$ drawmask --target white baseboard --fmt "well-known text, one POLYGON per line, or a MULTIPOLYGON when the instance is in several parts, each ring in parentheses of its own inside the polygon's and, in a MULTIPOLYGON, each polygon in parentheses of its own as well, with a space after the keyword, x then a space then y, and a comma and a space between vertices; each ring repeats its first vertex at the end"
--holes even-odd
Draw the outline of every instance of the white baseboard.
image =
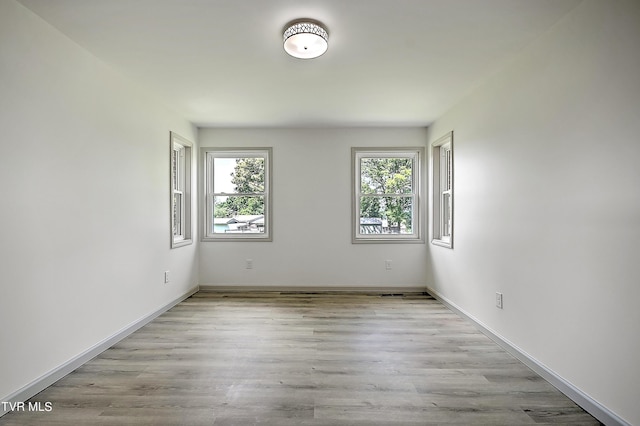
MULTIPOLYGON (((25 401, 37 394, 68 374, 72 372, 104 351, 142 327, 187 298, 194 294, 199 290, 198 285, 177 298, 146 316, 130 324, 109 337, 96 344, 58 367, 46 373, 12 394, 2 398, 2 401, 12 403, 25 401)), ((0 407, 0 418, 9 411, 3 408, 5 404, 0 407)))
POLYGON ((476 318, 468 313, 451 301, 434 290, 427 287, 426 291, 431 295, 453 311, 472 322, 486 335, 494 341, 509 353, 546 380, 551 384, 598 420, 608 426, 630 426, 632 425, 595 400, 568 381, 540 362, 520 348, 492 330, 476 318))
POLYGON ((200 285, 200 292, 221 292, 225 293, 242 292, 268 293, 268 292, 291 293, 321 293, 325 294, 334 293, 353 293, 376 294, 414 294, 427 292, 426 286, 422 285, 397 287, 383 286, 322 286, 267 286, 233 285, 200 285))

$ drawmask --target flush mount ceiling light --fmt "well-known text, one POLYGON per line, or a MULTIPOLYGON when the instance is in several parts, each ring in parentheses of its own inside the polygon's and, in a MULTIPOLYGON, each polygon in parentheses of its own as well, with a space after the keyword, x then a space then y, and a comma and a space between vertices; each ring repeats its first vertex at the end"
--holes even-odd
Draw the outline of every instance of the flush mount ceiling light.
POLYGON ((300 19, 291 22, 287 25, 283 35, 284 49, 291 56, 302 59, 309 59, 318 57, 325 53, 328 48, 328 33, 321 23, 310 19, 300 19))

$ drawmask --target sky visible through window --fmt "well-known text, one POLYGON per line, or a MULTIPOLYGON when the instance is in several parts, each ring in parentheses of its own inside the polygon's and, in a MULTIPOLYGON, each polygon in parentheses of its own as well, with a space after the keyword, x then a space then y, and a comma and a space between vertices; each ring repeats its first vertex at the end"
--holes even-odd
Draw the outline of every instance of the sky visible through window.
POLYGON ((233 193, 235 190, 235 185, 231 181, 231 175, 234 171, 236 163, 236 158, 214 158, 214 193, 233 193))

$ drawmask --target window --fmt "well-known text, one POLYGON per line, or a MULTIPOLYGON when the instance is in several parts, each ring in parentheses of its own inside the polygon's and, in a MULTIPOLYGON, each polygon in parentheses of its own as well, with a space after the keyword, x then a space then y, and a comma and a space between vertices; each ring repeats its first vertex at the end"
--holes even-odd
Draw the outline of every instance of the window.
POLYGON ((171 192, 170 196, 171 204, 170 208, 171 222, 171 247, 174 248, 190 244, 192 243, 191 228, 191 181, 192 143, 172 132, 170 134, 170 170, 171 192))
POLYGON ((204 202, 203 241, 272 241, 270 181, 272 148, 202 148, 202 156, 204 160, 205 193, 204 202))
POLYGON ((422 242, 420 200, 421 192, 422 160, 424 156, 424 149, 419 147, 390 149, 376 148, 352 148, 353 184, 353 212, 352 225, 353 231, 352 242, 357 243, 400 242, 422 242))
POLYGON ((433 174, 433 238, 432 243, 441 246, 449 248, 453 248, 453 132, 449 132, 448 134, 437 140, 432 144, 433 174))

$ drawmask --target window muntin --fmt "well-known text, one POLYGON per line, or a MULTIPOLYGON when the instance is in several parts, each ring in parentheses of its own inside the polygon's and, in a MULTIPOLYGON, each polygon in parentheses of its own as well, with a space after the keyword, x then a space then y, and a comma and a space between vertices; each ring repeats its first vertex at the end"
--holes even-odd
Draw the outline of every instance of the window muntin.
POLYGON ((191 214, 191 179, 192 143, 172 132, 171 131, 170 138, 170 173, 171 191, 170 195, 171 203, 170 207, 171 223, 171 247, 174 248, 192 243, 191 214))
POLYGON ((422 148, 383 149, 377 148, 352 148, 352 154, 354 187, 353 202, 353 242, 421 242, 420 221, 420 184, 422 148))
POLYGON ((205 186, 205 197, 206 201, 203 240, 230 241, 271 241, 270 208, 270 176, 271 148, 203 148, 205 160, 206 177, 205 186))
POLYGON ((453 248, 453 131, 432 143, 433 175, 433 236, 432 243, 441 246, 449 248, 453 248))

